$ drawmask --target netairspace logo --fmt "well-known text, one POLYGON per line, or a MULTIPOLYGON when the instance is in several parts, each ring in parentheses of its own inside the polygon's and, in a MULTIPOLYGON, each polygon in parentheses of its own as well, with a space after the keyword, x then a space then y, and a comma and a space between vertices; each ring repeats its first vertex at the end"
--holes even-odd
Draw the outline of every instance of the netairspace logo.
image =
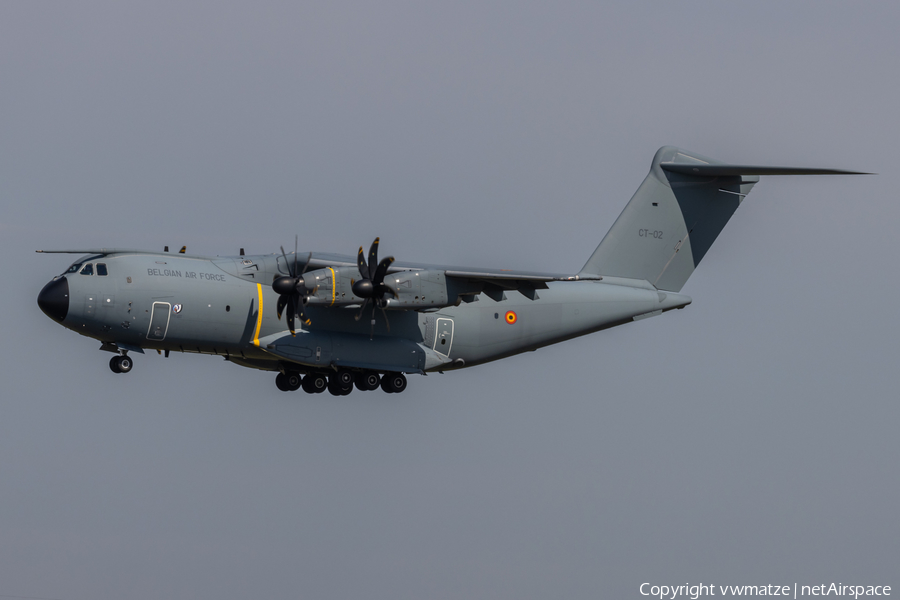
POLYGON ((856 598, 870 596, 891 596, 891 586, 844 585, 840 583, 813 585, 762 585, 749 585, 741 586, 705 584, 687 584, 674 586, 643 583, 640 587, 640 595, 650 596, 664 600, 675 600, 680 597, 696 600, 702 596, 739 597, 748 596, 777 596, 797 598, 807 596, 839 596, 856 598))

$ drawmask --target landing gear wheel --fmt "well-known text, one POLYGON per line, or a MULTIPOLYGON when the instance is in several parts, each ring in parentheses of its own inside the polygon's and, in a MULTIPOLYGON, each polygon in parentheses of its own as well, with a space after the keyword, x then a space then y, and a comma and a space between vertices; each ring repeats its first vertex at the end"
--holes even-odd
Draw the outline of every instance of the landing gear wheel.
POLYGON ((127 356, 123 355, 123 356, 116 357, 116 366, 119 373, 127 373, 131 371, 133 366, 133 361, 127 356))
POLYGON ((352 386, 354 379, 353 375, 350 371, 344 370, 340 370, 335 375, 331 376, 336 379, 342 387, 352 386))
POLYGON ((310 373, 303 378, 301 386, 305 392, 312 394, 313 393, 321 393, 327 388, 327 380, 323 375, 315 373, 310 373))
POLYGON ((406 377, 401 373, 386 373, 381 380, 381 386, 384 391, 388 393, 400 393, 406 389, 407 383, 406 377))
POLYGON ((352 374, 351 377, 351 382, 349 385, 345 385, 340 378, 340 373, 333 375, 329 378, 327 389, 333 396, 342 396, 347 395, 353 390, 352 381, 352 374))
POLYGON ((302 378, 300 374, 296 373, 289 373, 284 375, 285 379, 284 380, 288 391, 297 391, 301 386, 302 382, 302 378))
POLYGON ((370 372, 357 375, 354 382, 357 388, 361 391, 371 391, 377 389, 380 383, 380 378, 378 374, 374 372, 370 372))
POLYGON ((286 377, 283 373, 277 373, 275 380, 276 387, 280 390, 284 392, 291 391, 287 384, 286 377))
POLYGON ((112 372, 117 374, 121 372, 118 367, 118 362, 119 356, 114 356, 110 359, 109 364, 109 366, 112 372))

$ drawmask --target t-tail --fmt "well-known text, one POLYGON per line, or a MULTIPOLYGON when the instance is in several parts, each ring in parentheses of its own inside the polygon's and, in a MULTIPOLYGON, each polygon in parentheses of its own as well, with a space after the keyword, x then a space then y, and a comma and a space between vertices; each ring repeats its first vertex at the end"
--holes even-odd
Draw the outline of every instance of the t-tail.
POLYGON ((676 147, 666 146, 659 149, 653 159, 650 172, 579 274, 583 276, 612 276, 646 280, 661 290, 679 292, 683 286, 761 175, 866 174, 852 171, 829 169, 730 165, 676 147))

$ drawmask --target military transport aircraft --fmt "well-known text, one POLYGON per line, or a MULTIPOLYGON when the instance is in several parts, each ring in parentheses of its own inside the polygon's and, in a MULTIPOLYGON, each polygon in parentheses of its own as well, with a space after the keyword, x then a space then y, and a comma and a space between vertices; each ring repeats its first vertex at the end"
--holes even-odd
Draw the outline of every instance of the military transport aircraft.
POLYGON ((275 372, 279 390, 345 395, 356 389, 402 392, 408 384, 404 374, 448 371, 477 365, 687 306, 692 299, 678 292, 761 175, 828 174, 862 174, 843 170, 730 165, 673 147, 663 147, 656 153, 648 175, 581 271, 571 275, 435 266, 378 259, 378 238, 365 256, 361 246, 357 257, 316 253, 292 253, 207 257, 176 253, 115 249, 37 251, 84 255, 42 289, 37 301, 44 313, 67 328, 102 342, 100 349, 113 353, 109 366, 115 374, 132 371, 132 353, 180 351, 219 355, 236 365, 275 372))

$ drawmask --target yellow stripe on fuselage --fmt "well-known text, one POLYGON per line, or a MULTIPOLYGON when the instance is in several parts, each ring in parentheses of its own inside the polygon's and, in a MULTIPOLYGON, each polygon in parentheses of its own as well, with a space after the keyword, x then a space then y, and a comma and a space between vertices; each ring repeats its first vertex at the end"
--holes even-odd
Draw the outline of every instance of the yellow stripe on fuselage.
POLYGON ((335 305, 334 304, 336 300, 336 278, 334 269, 329 267, 330 272, 331 270, 332 278, 332 301, 331 305, 335 305))
POLYGON ((259 334, 261 329, 263 310, 263 293, 261 284, 257 283, 258 293, 258 306, 257 321, 254 334, 253 343, 255 346, 259 346, 259 334))

